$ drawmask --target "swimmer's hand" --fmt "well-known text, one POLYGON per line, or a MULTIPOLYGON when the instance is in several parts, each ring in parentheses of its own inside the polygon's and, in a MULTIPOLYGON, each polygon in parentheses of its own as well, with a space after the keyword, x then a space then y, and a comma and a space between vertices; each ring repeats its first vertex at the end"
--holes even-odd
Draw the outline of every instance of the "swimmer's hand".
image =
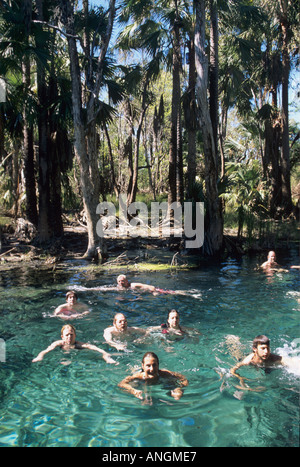
POLYGON ((143 392, 140 390, 136 390, 134 389, 133 391, 133 395, 139 399, 143 400, 143 392))
POLYGON ((111 358, 109 354, 105 354, 104 356, 103 354, 103 357, 106 362, 106 363, 118 365, 119 363, 120 362, 116 362, 113 358, 111 358))
POLYGON ((123 344, 114 343, 113 345, 117 350, 121 350, 125 351, 126 350, 126 346, 127 345, 123 344))
POLYGON ((258 392, 262 392, 266 390, 266 387, 262 386, 258 386, 253 388, 251 388, 247 385, 243 385, 239 386, 240 385, 235 385, 236 388, 245 391, 258 392))
POLYGON ((175 388, 177 389, 171 390, 171 395, 175 400, 179 400, 183 395, 183 390, 179 388, 175 388))
POLYGON ((41 361, 43 360, 43 356, 41 355, 39 355, 33 359, 32 362, 36 362, 41 361))

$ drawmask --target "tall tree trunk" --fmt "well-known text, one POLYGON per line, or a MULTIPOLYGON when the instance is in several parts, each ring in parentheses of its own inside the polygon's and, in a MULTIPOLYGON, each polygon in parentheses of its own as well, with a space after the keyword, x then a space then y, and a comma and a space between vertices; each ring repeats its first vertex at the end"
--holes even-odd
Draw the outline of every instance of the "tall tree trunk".
MULTIPOLYGON (((38 184, 39 192, 39 208, 38 231, 40 244, 48 241, 50 237, 50 223, 49 214, 50 210, 49 203, 50 196, 49 173, 49 154, 47 144, 47 89, 44 65, 39 62, 37 64, 37 78, 38 100, 38 122, 39 144, 39 180, 38 184)), ((36 0, 38 21, 43 21, 43 0, 36 0)), ((37 47, 43 49, 45 46, 44 40, 42 36, 37 35, 37 47)))
POLYGON ((108 150, 110 165, 112 180, 112 185, 117 199, 119 198, 120 190, 120 188, 116 181, 114 164, 113 155, 110 137, 108 131, 107 126, 104 122, 103 127, 106 138, 108 146, 108 150))
POLYGON ((199 117, 203 138, 205 162, 205 191, 206 195, 205 236, 203 248, 205 252, 210 255, 217 254, 221 249, 223 242, 223 221, 220 201, 218 196, 217 181, 217 157, 211 120, 208 105, 207 93, 208 69, 208 60, 205 51, 205 0, 194 0, 196 12, 195 42, 197 79, 196 94, 198 101, 199 117))
MULTIPOLYGON (((25 188, 26 198, 25 204, 26 206, 25 210, 27 219, 37 227, 38 223, 37 198, 36 193, 36 183, 34 161, 34 138, 33 125, 28 122, 28 107, 26 99, 23 106, 23 143, 24 165, 25 188)), ((24 17, 25 39, 26 43, 28 43, 31 25, 32 15, 32 0, 24 0, 24 17)), ((26 93, 30 90, 31 86, 30 79, 30 59, 26 55, 23 59, 22 68, 22 78, 26 93)))
MULTIPOLYGON (((217 149, 218 147, 218 122, 219 118, 218 107, 218 51, 218 14, 217 9, 216 0, 210 0, 210 15, 211 19, 210 24, 210 55, 209 78, 209 102, 210 114, 212 125, 213 134, 214 142, 216 153, 218 153, 217 149)), ((218 174, 220 164, 218 162, 218 174)), ((217 163, 218 161, 218 155, 217 157, 217 163)))
MULTIPOLYGON (((171 133, 169 159, 169 194, 168 199, 169 205, 175 201, 183 202, 183 182, 182 159, 182 146, 181 123, 180 98, 181 98, 180 79, 181 63, 180 40, 180 35, 179 31, 180 27, 180 20, 178 15, 176 15, 172 31, 173 39, 173 58, 172 73, 173 77, 172 100, 171 123, 171 133)), ((177 10, 177 0, 175 0, 175 7, 177 10)))
MULTIPOLYGON (((113 22, 115 14, 115 0, 110 0, 109 9, 108 28, 101 44, 100 52, 96 62, 96 70, 92 75, 90 67, 86 73, 87 81, 92 87, 88 89, 89 93, 87 104, 87 124, 83 115, 81 74, 76 41, 74 23, 74 1, 70 0, 60 0, 61 19, 66 29, 70 61, 70 68, 72 84, 72 101, 75 144, 75 154, 78 160, 80 170, 81 186, 83 197, 83 202, 87 220, 88 240, 88 246, 84 257, 89 259, 96 258, 102 260, 102 256, 104 243, 102 236, 98 236, 97 229, 97 224, 99 220, 96 210, 99 202, 100 190, 100 182, 99 171, 97 161, 96 138, 96 120, 99 110, 97 101, 102 80, 104 59, 106 54, 112 31, 113 22)), ((86 56, 89 66, 95 59, 92 54, 91 50, 84 46, 86 56)), ((85 1, 85 10, 87 7, 87 1, 85 1)))
POLYGON ((138 178, 138 165, 139 153, 140 141, 143 123, 146 112, 148 107, 147 98, 147 90, 149 82, 149 78, 146 78, 144 83, 142 101, 141 111, 136 132, 135 142, 134 149, 134 162, 133 171, 132 184, 131 191, 129 197, 129 204, 133 203, 136 199, 138 178))
POLYGON ((69 7, 67 16, 63 17, 68 37, 68 45, 70 60, 70 68, 72 84, 72 103, 75 141, 75 153, 80 169, 80 179, 83 198, 83 202, 87 221, 88 239, 88 243, 87 250, 84 257, 95 257, 97 247, 102 248, 102 239, 98 237, 96 230, 96 224, 98 220, 96 213, 96 208, 100 199, 95 199, 93 185, 90 176, 90 170, 85 137, 85 126, 82 111, 81 94, 81 77, 77 50, 74 31, 73 19, 73 11, 69 2, 63 2, 69 7))
POLYGON ((189 80, 187 98, 185 113, 185 122, 187 130, 188 140, 187 173, 187 197, 190 198, 192 194, 193 187, 196 179, 196 144, 197 122, 196 97, 195 93, 196 85, 195 55, 194 33, 192 34, 188 43, 189 53, 189 80))
POLYGON ((282 202, 285 215, 289 215, 292 210, 291 188, 290 177, 290 164, 289 141, 289 129, 288 106, 288 88, 289 84, 290 62, 289 54, 288 23, 287 14, 288 4, 288 0, 281 0, 281 13, 280 22, 283 42, 282 47, 282 127, 283 125, 282 134, 282 148, 281 155, 282 177, 282 202))

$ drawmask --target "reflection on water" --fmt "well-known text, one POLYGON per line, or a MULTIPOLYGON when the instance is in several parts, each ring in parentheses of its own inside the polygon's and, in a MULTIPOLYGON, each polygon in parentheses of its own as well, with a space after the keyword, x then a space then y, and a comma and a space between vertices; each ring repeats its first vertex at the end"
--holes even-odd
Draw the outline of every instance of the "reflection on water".
POLYGON ((245 373, 252 387, 265 387, 262 392, 244 392, 237 388, 238 381, 230 375, 229 371, 239 358, 250 353, 252 340, 257 334, 266 334, 271 340, 272 352, 300 357, 299 323, 299 270, 267 277, 255 269, 256 262, 245 258, 240 261, 230 260, 220 265, 206 266, 196 271, 167 273, 139 273, 130 277, 163 288, 190 291, 190 296, 164 295, 154 297, 147 293, 85 290, 78 293, 79 299, 89 305, 91 313, 83 318, 71 321, 76 327, 78 340, 92 343, 110 352, 119 363, 117 367, 105 363, 99 354, 89 351, 75 351, 67 353, 57 350, 47 354, 42 362, 32 364, 32 358, 54 341, 60 338, 60 330, 65 321, 52 315, 55 308, 65 301, 65 291, 75 287, 92 287, 115 283, 115 275, 77 265, 51 272, 22 268, 0 274, 0 336, 6 343, 6 359, 0 362, 0 446, 144 446, 148 447, 247 446, 299 446, 299 372, 280 368, 267 372, 254 368, 246 368, 245 373), (166 321, 167 313, 173 307, 179 311, 182 325, 193 328, 201 333, 196 340, 185 336, 179 340, 166 344, 160 336, 138 344, 128 343, 129 352, 118 352, 103 341, 103 330, 110 325, 116 312, 123 312, 128 320, 128 325, 141 327, 158 326, 166 321), (152 405, 143 405, 141 401, 119 389, 119 381, 141 366, 142 355, 148 350, 154 351, 160 357, 160 367, 180 372, 190 381, 181 400, 175 402, 167 389, 159 385, 151 388, 152 405))

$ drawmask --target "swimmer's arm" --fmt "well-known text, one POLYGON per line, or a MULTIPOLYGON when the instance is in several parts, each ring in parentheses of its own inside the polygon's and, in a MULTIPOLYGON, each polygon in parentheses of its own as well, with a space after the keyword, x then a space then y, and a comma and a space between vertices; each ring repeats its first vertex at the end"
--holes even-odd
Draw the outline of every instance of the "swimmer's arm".
POLYGON ((55 309, 54 314, 55 315, 57 315, 61 313, 65 308, 69 309, 67 305, 68 304, 63 304, 59 306, 55 309))
POLYGON ((104 360, 108 363, 117 363, 116 361, 112 359, 108 353, 94 345, 89 343, 85 343, 77 342, 77 347, 82 349, 86 349, 95 351, 101 354, 104 360))
POLYGON ((111 339, 113 339, 112 332, 112 328, 106 328, 104 331, 103 336, 106 342, 112 345, 114 344, 113 340, 111 339))
POLYGON ((53 342, 48 348, 47 348, 39 353, 38 356, 33 359, 32 362, 42 361, 43 357, 48 353, 58 347, 60 347, 63 345, 63 341, 61 340, 53 342))
POLYGON ((183 391, 182 387, 185 387, 189 385, 188 381, 185 377, 185 376, 179 373, 170 371, 168 370, 160 370, 160 375, 164 377, 174 377, 178 380, 179 384, 180 385, 176 387, 172 390, 171 391, 171 395, 175 400, 179 400, 183 395, 183 391))
POLYGON ((87 305, 84 303, 76 303, 74 307, 73 308, 74 310, 79 312, 82 313, 89 313, 90 310, 89 309, 88 305, 87 305))
POLYGON ((150 334, 152 332, 160 331, 162 329, 161 326, 153 326, 149 327, 146 331, 146 335, 150 334))
POLYGON ((129 331, 133 330, 132 331, 136 334, 145 335, 147 332, 147 330, 143 328, 133 327, 128 328, 129 331))
POLYGON ((140 283, 131 283, 130 287, 133 289, 140 289, 147 290, 153 292, 155 292, 156 288, 154 286, 140 283))
POLYGON ((129 376, 122 380, 118 385, 120 388, 125 390, 136 397, 142 400, 143 400, 143 394, 141 390, 138 390, 132 387, 130 383, 135 380, 138 379, 143 379, 143 377, 141 373, 136 373, 136 374, 129 376))
POLYGON ((239 379, 241 384, 245 389, 246 387, 244 382, 246 378, 240 376, 236 371, 241 367, 250 365, 251 362, 254 356, 254 353, 252 353, 249 355, 244 359, 240 362, 236 364, 233 368, 229 369, 231 374, 239 379))
POLYGON ((109 327, 111 328, 106 328, 103 335, 106 342, 111 346, 117 349, 118 350, 122 350, 126 349, 126 346, 123 344, 119 344, 113 340, 113 336, 112 333, 113 327, 109 327))

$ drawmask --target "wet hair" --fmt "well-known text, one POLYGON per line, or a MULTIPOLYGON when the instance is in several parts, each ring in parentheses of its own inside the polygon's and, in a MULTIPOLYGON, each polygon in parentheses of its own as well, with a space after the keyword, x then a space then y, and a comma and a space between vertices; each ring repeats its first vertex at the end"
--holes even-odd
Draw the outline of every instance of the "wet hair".
POLYGON ((113 320, 113 323, 114 325, 118 316, 123 316, 125 318, 126 322, 127 320, 126 316, 122 313, 116 313, 113 320))
POLYGON ((147 357, 152 357, 156 359, 159 366, 159 360, 157 355, 153 352, 149 352, 151 351, 147 352, 146 352, 143 357, 142 359, 142 363, 143 365, 146 358, 147 357))
POLYGON ((74 332, 76 335, 76 331, 74 326, 70 324, 67 324, 63 326, 61 330, 61 336, 66 328, 71 328, 74 332))
POLYGON ((74 291, 68 291, 66 294, 66 298, 70 297, 68 296, 74 295, 77 301, 78 298, 77 293, 74 291))
POLYGON ((269 346, 270 345, 270 341, 268 337, 264 335, 260 335, 255 338, 254 338, 252 346, 253 348, 257 348, 258 345, 265 345, 269 346))
MULTIPOLYGON (((177 313, 178 317, 179 316, 179 312, 175 309, 171 309, 168 314, 168 316, 166 325, 169 329, 170 325, 169 322, 169 318, 170 314, 174 312, 177 313)), ((178 325, 179 330, 183 332, 183 331, 180 325, 178 325)))
POLYGON ((178 314, 179 316, 179 312, 175 309, 171 309, 168 314, 168 319, 169 319, 170 314, 174 312, 178 314))
POLYGON ((123 274, 122 274, 117 277, 117 281, 122 278, 127 279, 127 276, 123 274))

